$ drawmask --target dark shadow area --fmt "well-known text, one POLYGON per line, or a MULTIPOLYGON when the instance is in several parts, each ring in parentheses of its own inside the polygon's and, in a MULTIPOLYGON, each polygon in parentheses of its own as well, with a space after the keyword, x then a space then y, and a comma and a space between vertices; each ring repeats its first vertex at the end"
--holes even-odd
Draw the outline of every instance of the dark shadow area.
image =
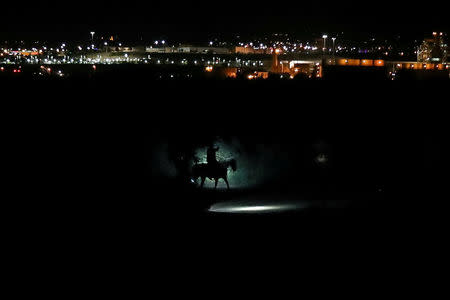
POLYGON ((142 77, 121 73, 98 79, 35 80, 20 78, 4 80, 5 88, 12 92, 2 103, 8 131, 24 145, 19 153, 30 171, 23 171, 33 183, 34 198, 14 200, 10 215, 31 231, 30 222, 58 235, 82 234, 86 238, 141 238, 150 234, 166 237, 219 238, 230 234, 263 236, 273 234, 289 237, 339 233, 359 236, 378 231, 388 236, 404 227, 407 235, 428 230, 437 235, 443 230, 448 207, 446 173, 448 163, 446 102, 448 85, 439 81, 350 81, 267 80, 263 81, 217 80, 150 80, 150 75, 142 77), (203 190, 189 180, 192 163, 179 157, 206 159, 206 146, 217 141, 221 142, 217 160, 236 159, 236 173, 229 168, 230 192, 221 179, 215 192, 208 178, 203 190), (285 210, 260 212, 228 213, 209 211, 214 204, 223 207, 296 207, 285 210))

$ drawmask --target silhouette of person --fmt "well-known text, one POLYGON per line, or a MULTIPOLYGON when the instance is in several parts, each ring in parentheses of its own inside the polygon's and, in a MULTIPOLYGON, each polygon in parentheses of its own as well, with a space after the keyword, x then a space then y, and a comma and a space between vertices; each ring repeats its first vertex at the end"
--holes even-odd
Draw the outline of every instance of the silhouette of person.
POLYGON ((214 167, 218 165, 218 160, 217 162, 216 154, 219 149, 219 147, 213 147, 215 146, 211 144, 208 148, 207 151, 207 162, 210 167, 214 167))

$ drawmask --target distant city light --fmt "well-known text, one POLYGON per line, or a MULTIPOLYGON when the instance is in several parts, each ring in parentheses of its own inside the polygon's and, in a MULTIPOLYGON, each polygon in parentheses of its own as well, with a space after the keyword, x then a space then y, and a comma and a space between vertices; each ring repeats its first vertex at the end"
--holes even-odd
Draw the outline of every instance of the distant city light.
MULTIPOLYGON (((42 64, 46 65, 67 64, 91 64, 94 70, 99 64, 117 64, 126 63, 156 65, 156 64, 201 67, 207 72, 225 73, 227 77, 233 72, 233 78, 249 79, 262 78, 262 72, 276 74, 280 77, 291 78, 300 73, 307 78, 317 78, 328 72, 318 60, 328 65, 357 66, 385 68, 390 79, 394 78, 396 69, 416 69, 433 71, 438 70, 448 72, 448 47, 445 40, 446 34, 442 32, 433 32, 421 43, 417 40, 408 44, 396 45, 388 40, 376 39, 369 33, 361 40, 340 39, 339 45, 336 44, 337 34, 325 34, 311 37, 310 41, 302 40, 283 34, 278 34, 238 41, 211 39, 201 46, 188 44, 183 44, 179 41, 171 41, 172 46, 162 46, 168 44, 166 40, 148 40, 146 44, 129 45, 110 41, 117 40, 119 37, 104 38, 100 36, 95 40, 95 31, 90 31, 92 41, 73 45, 73 41, 53 42, 49 44, 36 42, 32 44, 23 43, 19 46, 3 46, 0 50, 0 65, 11 64, 17 66, 24 64, 42 64), (293 60, 296 55, 303 57, 302 61, 293 60), (271 68, 271 63, 277 63, 278 68, 271 68), (327 45, 327 38, 331 38, 332 44, 327 45), (417 56, 417 61, 411 62, 412 58, 417 56), (334 57, 326 57, 329 52, 334 57), (168 55, 177 52, 177 56, 168 55), (245 68, 244 72, 239 68, 245 68)), ((19 73, 20 67, 6 69, 2 66, 1 71, 8 70, 8 73, 19 73)), ((172 75, 176 78, 187 78, 185 70, 172 75)), ((66 74, 64 68, 62 72, 55 70, 53 75, 66 74)), ((50 72, 45 68, 40 70, 42 75, 50 72)), ((402 76, 397 74, 398 79, 402 76)))

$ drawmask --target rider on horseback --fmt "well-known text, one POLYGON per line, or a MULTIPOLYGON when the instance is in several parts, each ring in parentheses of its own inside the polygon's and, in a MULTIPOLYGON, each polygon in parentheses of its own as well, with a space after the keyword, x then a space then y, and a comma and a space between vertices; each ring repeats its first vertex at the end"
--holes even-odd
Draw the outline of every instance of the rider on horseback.
POLYGON ((195 163, 192 169, 192 177, 195 182, 200 176, 201 180, 201 187, 203 187, 206 178, 208 178, 215 181, 215 187, 216 189, 219 179, 223 179, 227 185, 227 189, 230 189, 227 176, 228 168, 231 168, 234 172, 237 169, 236 164, 236 160, 232 159, 224 160, 220 162, 217 161, 216 154, 219 149, 216 145, 210 144, 207 150, 207 163, 195 163))
POLYGON ((216 146, 212 144, 208 147, 207 152, 207 162, 209 167, 212 168, 217 167, 219 163, 218 162, 216 157, 216 153, 219 149, 219 147, 214 147, 216 146))

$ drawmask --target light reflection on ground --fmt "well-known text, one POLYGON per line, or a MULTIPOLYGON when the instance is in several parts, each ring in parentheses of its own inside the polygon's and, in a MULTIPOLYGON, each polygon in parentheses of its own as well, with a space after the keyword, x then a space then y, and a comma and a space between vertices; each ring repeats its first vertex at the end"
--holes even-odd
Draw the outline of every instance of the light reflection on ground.
POLYGON ((220 202, 212 205, 209 209, 210 212, 219 213, 270 213, 290 211, 301 209, 308 207, 310 205, 307 203, 296 202, 276 203, 260 203, 249 201, 241 201, 237 202, 233 201, 229 201, 227 202, 220 202))
POLYGON ((335 209, 347 207, 354 201, 360 202, 364 199, 368 199, 372 195, 368 194, 357 194, 340 193, 324 194, 316 193, 312 194, 308 193, 302 196, 298 196, 293 194, 285 194, 283 195, 270 193, 266 194, 262 193, 254 195, 245 195, 231 194, 226 198, 227 192, 220 194, 226 196, 210 206, 207 212, 214 213, 219 213, 232 214, 236 213, 251 214, 274 213, 297 212, 309 209, 319 208, 320 209, 335 209))

